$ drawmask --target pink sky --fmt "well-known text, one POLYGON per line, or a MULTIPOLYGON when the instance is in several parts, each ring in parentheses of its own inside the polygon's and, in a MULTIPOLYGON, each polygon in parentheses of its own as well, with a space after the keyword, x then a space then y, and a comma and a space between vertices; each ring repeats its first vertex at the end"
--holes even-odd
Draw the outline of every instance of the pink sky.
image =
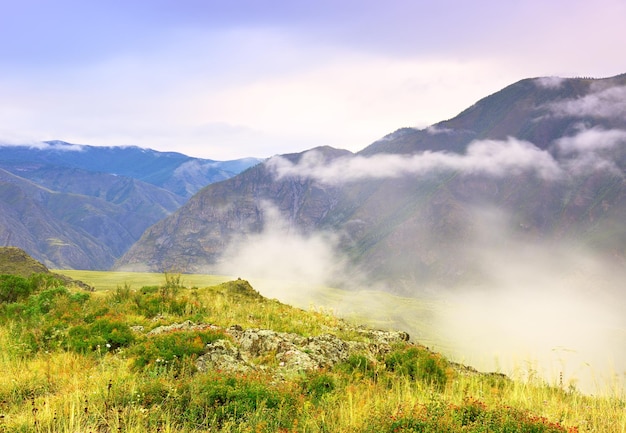
POLYGON ((398 128, 408 126, 423 127, 454 116, 479 99, 520 79, 541 76, 611 76, 626 72, 623 20, 626 15, 624 0, 571 1, 560 0, 454 1, 353 1, 302 1, 142 0, 126 1, 24 0, 19 2, 4 0, 0 15, 0 142, 16 143, 58 139, 81 144, 104 145, 135 145, 213 159, 229 159, 247 156, 264 157, 326 145, 357 151, 398 128))

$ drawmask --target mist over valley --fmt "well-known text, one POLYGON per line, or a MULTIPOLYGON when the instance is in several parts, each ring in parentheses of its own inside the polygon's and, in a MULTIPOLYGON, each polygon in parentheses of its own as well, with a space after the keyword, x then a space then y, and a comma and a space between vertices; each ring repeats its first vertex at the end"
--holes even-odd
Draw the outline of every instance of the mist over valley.
MULTIPOLYGON (((526 375, 536 372, 552 381, 563 380, 589 392, 622 383, 626 369, 626 320, 621 312, 625 304, 626 216, 626 74, 604 79, 538 78, 522 80, 477 102, 453 118, 425 128, 401 128, 356 153, 323 145, 303 152, 278 155, 263 161, 249 159, 216 177, 206 177, 215 162, 185 159, 182 155, 161 155, 153 160, 183 159, 166 167, 146 169, 143 179, 128 172, 96 175, 97 167, 69 167, 42 161, 24 162, 36 151, 31 145, 20 149, 28 156, 18 164, 2 159, 0 238, 5 245, 15 244, 52 267, 230 275, 245 278, 263 295, 306 308, 313 305, 367 322, 408 332, 413 338, 479 369, 526 375), (125 237, 112 248, 112 237, 125 237), (121 207, 123 217, 110 219, 121 207), (85 222, 101 214, 93 225, 85 222)), ((1 147, 2 155, 13 147, 1 147)))

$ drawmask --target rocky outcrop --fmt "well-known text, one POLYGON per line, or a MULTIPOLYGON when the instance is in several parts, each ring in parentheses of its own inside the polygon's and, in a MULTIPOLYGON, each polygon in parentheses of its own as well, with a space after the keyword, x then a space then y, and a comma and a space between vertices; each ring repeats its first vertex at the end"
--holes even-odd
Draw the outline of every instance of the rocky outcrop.
MULTIPOLYGON (((217 340, 206 345, 205 352, 195 362, 199 371, 220 371, 232 373, 244 373, 254 371, 273 371, 276 377, 285 377, 299 372, 330 368, 349 359, 353 355, 363 355, 373 360, 390 351, 393 344, 409 341, 409 336, 406 332, 375 330, 362 327, 350 329, 355 336, 356 340, 342 339, 330 333, 307 337, 294 333, 278 332, 268 329, 244 329, 237 325, 224 329, 212 324, 196 324, 190 321, 155 327, 144 335, 150 337, 165 333, 189 331, 222 331, 227 338, 217 340)), ((134 327, 134 332, 144 333, 143 327, 134 327)))
MULTIPOLYGON (((274 370, 278 376, 290 375, 301 371, 307 371, 332 367, 349 359, 351 355, 362 354, 373 360, 378 356, 391 350, 391 344, 408 341, 409 335, 403 332, 361 329, 356 329, 356 334, 360 335, 359 341, 341 339, 331 333, 307 337, 292 333, 286 333, 265 329, 243 329, 237 325, 224 330, 233 340, 218 340, 207 345, 205 354, 197 358, 196 365, 200 371, 216 370, 239 373, 244 372, 274 370)), ((186 324, 170 325, 170 330, 179 329, 192 329, 196 327, 206 329, 207 325, 186 324)))
POLYGON ((254 370, 253 366, 243 358, 241 352, 237 346, 228 340, 218 340, 206 346, 206 353, 197 359, 196 364, 198 370, 203 371, 215 370, 216 371, 225 371, 235 373, 245 373, 254 370))
POLYGON ((215 330, 220 328, 216 326, 208 324, 195 324, 188 320, 181 323, 177 323, 170 325, 160 326, 151 330, 146 334, 149 336, 157 335, 169 332, 182 331, 203 331, 208 329, 215 330))

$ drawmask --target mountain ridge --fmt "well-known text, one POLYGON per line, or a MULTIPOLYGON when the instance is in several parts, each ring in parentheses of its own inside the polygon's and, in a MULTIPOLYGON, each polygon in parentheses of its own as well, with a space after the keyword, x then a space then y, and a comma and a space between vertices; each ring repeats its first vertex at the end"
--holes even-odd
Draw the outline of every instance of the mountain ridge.
POLYGON ((196 191, 210 182, 222 180, 235 174, 231 170, 243 169, 258 162, 253 158, 222 162, 192 158, 175 152, 164 153, 136 147, 112 147, 104 148, 53 141, 38 146, 0 146, 0 245, 19 246, 50 268, 107 269, 138 239, 146 228, 175 211, 196 191))
POLYGON ((335 248, 350 265, 349 270, 365 271, 368 278, 392 280, 397 288, 404 281, 420 281, 426 284, 449 284, 460 280, 473 281, 485 277, 485 271, 470 249, 474 242, 484 242, 486 221, 495 217, 504 242, 565 242, 587 246, 619 261, 624 261, 626 235, 619 221, 626 216, 624 185, 626 117, 621 116, 626 93, 626 75, 597 80, 579 79, 537 78, 522 80, 477 102, 454 118, 436 124, 424 130, 402 128, 354 154, 315 150, 275 157, 222 183, 206 186, 175 214, 151 227, 115 265, 123 270, 138 266, 152 270, 177 269, 188 273, 217 268, 228 259, 224 254, 260 238, 272 220, 282 221, 285 240, 295 234, 304 238, 335 232, 335 248), (492 216, 485 216, 486 209, 493 209, 492 216))

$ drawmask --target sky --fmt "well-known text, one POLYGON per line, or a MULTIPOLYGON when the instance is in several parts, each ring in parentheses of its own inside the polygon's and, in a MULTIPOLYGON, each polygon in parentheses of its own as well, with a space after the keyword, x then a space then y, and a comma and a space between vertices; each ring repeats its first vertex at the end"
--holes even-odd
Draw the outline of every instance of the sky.
POLYGON ((401 127, 424 127, 451 118, 480 99, 520 79, 547 76, 604 78, 626 72, 623 19, 626 15, 626 0, 474 0, 385 0, 118 0, 96 1, 72 0, 0 0, 0 143, 26 144, 55 139, 81 144, 113 146, 131 145, 219 160, 300 152, 323 144, 356 152, 401 127))

